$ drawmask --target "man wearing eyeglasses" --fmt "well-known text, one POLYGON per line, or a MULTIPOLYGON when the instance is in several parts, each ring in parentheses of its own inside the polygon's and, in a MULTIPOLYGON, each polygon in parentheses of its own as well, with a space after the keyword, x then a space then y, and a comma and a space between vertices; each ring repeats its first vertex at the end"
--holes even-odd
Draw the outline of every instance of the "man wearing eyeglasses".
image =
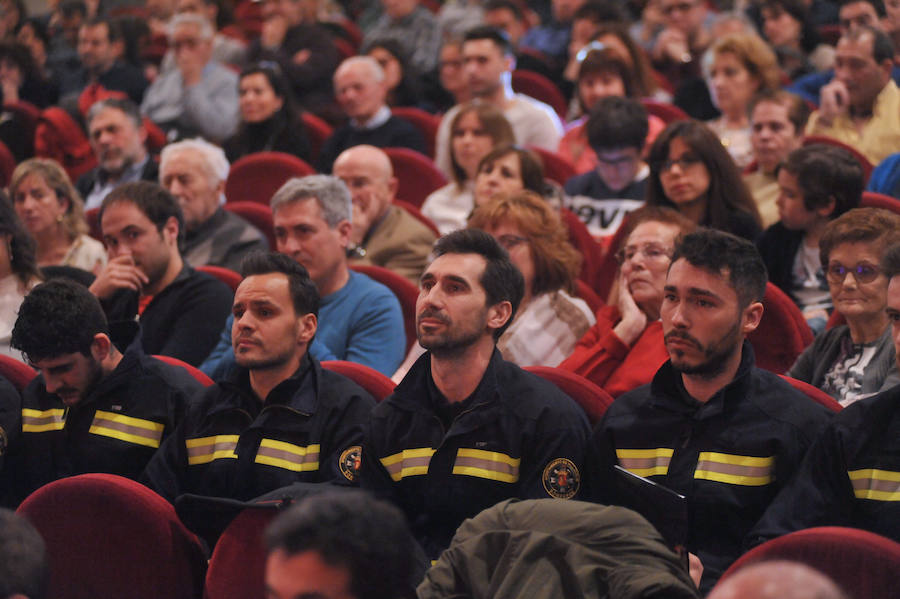
MULTIPOLYGON (((797 476, 772 504, 748 538, 748 544, 752 546, 774 537, 805 528, 820 526, 844 526, 865 529, 900 542, 900 419, 900 384, 872 397, 860 400, 839 413, 810 449, 797 476)), ((896 356, 900 356, 900 244, 894 244, 885 251, 880 266, 880 272, 888 281, 885 313, 890 323, 889 330, 896 356)), ((900 370, 900 357, 894 365, 895 371, 900 370)))
POLYGON ((687 550, 700 558, 704 568, 699 590, 705 594, 742 550, 742 541, 777 494, 790 479, 819 430, 828 422, 828 412, 774 374, 755 367, 753 348, 745 337, 757 328, 762 317, 766 272, 761 258, 752 243, 721 231, 705 229, 686 235, 677 245, 667 274, 660 311, 665 346, 670 358, 657 372, 651 383, 619 397, 609 408, 594 435, 601 458, 601 475, 611 476, 614 464, 642 476, 687 497, 687 550))

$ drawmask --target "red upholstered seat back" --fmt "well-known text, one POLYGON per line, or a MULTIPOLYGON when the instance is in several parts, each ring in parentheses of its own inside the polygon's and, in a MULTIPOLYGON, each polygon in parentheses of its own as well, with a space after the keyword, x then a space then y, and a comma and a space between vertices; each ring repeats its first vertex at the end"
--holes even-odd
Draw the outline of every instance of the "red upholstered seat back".
POLYGON ((587 379, 569 371, 558 368, 543 366, 529 366, 524 369, 553 383, 562 391, 568 395, 582 407, 592 425, 598 423, 614 399, 603 389, 587 379))
POLYGON ((241 157, 232 164, 225 185, 226 202, 247 201, 260 203, 268 206, 273 195, 286 181, 294 177, 300 177, 315 174, 315 169, 303 160, 290 154, 279 152, 258 152, 241 157))
POLYGON ((365 365, 347 361, 335 360, 321 362, 322 367, 342 375, 352 380, 369 393, 378 403, 392 394, 396 385, 391 379, 379 372, 365 365))
POLYGON ((264 582, 266 554, 263 539, 263 534, 267 526, 279 512, 273 509, 258 509, 250 508, 242 511, 228 526, 217 542, 210 561, 206 579, 206 587, 204 595, 205 599, 264 599, 264 582))
POLYGON ((747 336, 754 348, 757 366, 781 375, 788 370, 807 346, 812 343, 813 335, 797 306, 785 293, 771 283, 767 283, 765 295, 763 299, 764 311, 761 322, 757 329, 747 336))

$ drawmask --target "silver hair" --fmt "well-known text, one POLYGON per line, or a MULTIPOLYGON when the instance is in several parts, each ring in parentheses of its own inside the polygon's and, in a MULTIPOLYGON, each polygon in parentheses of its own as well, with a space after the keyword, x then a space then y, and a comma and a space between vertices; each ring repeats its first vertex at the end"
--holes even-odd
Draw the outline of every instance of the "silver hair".
POLYGON ((160 155, 160 171, 164 170, 165 164, 175 155, 181 152, 193 152, 201 156, 206 167, 206 174, 214 186, 220 182, 226 180, 229 174, 230 166, 223 150, 201 138, 193 138, 165 145, 160 155))
POLYGON ((169 24, 168 35, 171 42, 178 27, 186 24, 198 26, 200 37, 205 40, 209 40, 213 38, 215 32, 210 20, 200 14, 190 13, 179 13, 174 16, 169 24))
POLYGON ((370 70, 371 74, 378 83, 383 82, 385 78, 384 71, 379 63, 375 59, 370 56, 354 56, 344 60, 339 66, 335 73, 336 74, 347 67, 359 64, 367 66, 370 70))
POLYGON ((89 127, 94 118, 96 118, 99 113, 108 108, 119 110, 127 116, 139 130, 143 125, 143 120, 138 106, 132 101, 126 98, 108 98, 95 102, 90 108, 86 117, 86 122, 89 127))
POLYGON ((288 204, 309 199, 315 199, 321 209, 323 218, 330 227, 334 228, 342 221, 352 222, 352 211, 351 194, 342 180, 330 175, 311 175, 302 178, 296 177, 289 180, 274 194, 270 202, 270 206, 273 214, 282 206, 288 204))

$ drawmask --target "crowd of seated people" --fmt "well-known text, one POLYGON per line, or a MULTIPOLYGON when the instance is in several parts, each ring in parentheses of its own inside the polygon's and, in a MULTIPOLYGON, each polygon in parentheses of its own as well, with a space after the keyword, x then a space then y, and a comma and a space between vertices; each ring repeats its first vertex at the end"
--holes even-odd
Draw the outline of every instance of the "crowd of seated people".
MULTIPOLYGON (((509 499, 568 499, 636 508, 656 527, 655 513, 623 490, 623 469, 682 495, 678 543, 698 596, 710 592, 730 564, 756 544, 801 528, 831 524, 864 528, 900 542, 900 445, 900 44, 900 12, 878 0, 763 0, 734 13, 702 0, 660 0, 622 5, 604 0, 373 0, 357 4, 289 0, 140 2, 135 6, 65 0, 31 16, 20 2, 0 2, 0 506, 16 508, 30 493, 55 480, 97 471, 137 480, 172 503, 187 495, 249 501, 292 484, 339 491, 358 486, 392 505, 385 518, 404 517, 424 564, 449 548, 461 523, 509 499), (777 373, 761 369, 774 345, 754 342, 773 318, 793 320, 804 342, 777 373)), ((223 524, 193 509, 184 521, 213 547, 223 524)), ((269 547, 284 568, 298 553, 282 530, 269 547)))

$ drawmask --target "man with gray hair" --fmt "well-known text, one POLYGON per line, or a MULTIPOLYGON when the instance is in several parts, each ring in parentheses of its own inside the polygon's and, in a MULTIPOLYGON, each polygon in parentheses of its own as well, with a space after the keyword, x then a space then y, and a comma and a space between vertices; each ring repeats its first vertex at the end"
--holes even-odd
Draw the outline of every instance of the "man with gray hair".
POLYGON ((203 15, 185 13, 175 16, 170 27, 170 46, 174 51, 176 68, 161 74, 148 89, 141 106, 142 112, 167 132, 170 138, 182 138, 199 134, 216 142, 222 142, 235 132, 239 118, 237 87, 239 77, 233 71, 212 59, 213 27, 203 15))
POLYGON ((341 152, 352 146, 366 144, 378 147, 406 147, 425 154, 425 145, 421 133, 409 122, 393 115, 386 103, 387 90, 384 71, 375 59, 367 56, 354 56, 343 61, 336 71, 333 78, 335 96, 341 108, 349 119, 347 124, 335 130, 322 146, 319 161, 319 172, 330 173, 334 161, 341 152))
POLYGON ((222 149, 201 139, 196 138, 170 144, 162 150, 160 162, 160 184, 178 200, 184 216, 185 235, 182 247, 182 257, 192 266, 213 265, 239 271, 243 257, 255 250, 268 250, 268 244, 262 233, 242 218, 223 209, 220 204, 230 165, 222 149))
MULTIPOLYGON (((310 347, 310 353, 319 360, 338 359, 361 363, 390 376, 401 363, 405 350, 404 324, 398 300, 388 288, 348 268, 347 251, 352 232, 352 210, 350 193, 342 181, 334 176, 313 175, 307 177, 291 179, 278 190, 271 200, 277 251, 287 255, 306 268, 321 297, 318 328, 314 343, 310 347)), ((234 360, 229 337, 223 334, 218 345, 200 368, 217 381, 231 371, 234 360)), ((231 331, 228 321, 225 331, 231 331)))
POLYGON ((752 564, 739 570, 732 576, 717 585, 707 599, 847 599, 847 597, 834 582, 821 572, 801 563, 778 560, 752 564))
POLYGON ((136 104, 127 99, 110 98, 96 102, 89 110, 86 119, 90 143, 99 165, 79 178, 76 186, 85 201, 85 209, 98 208, 109 192, 120 184, 141 180, 155 181, 159 175, 156 162, 149 157, 146 147, 147 133, 139 110, 136 104))

